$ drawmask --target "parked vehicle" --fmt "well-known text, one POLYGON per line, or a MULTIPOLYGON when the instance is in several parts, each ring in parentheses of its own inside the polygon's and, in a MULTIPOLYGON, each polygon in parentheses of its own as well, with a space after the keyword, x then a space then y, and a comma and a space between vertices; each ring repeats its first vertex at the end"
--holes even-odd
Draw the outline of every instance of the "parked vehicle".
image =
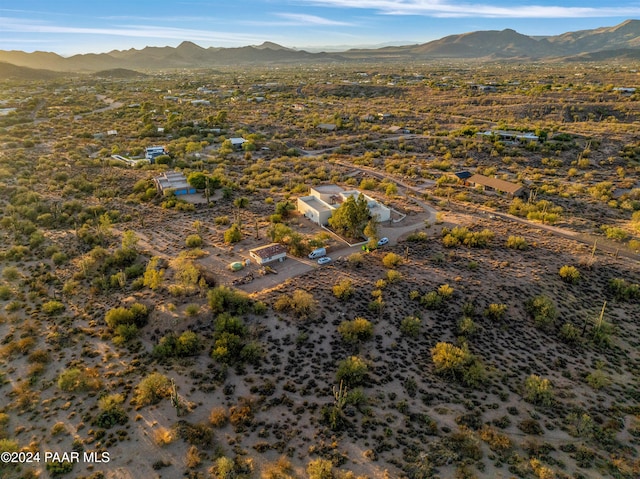
POLYGON ((377 242, 377 246, 383 246, 389 243, 389 239, 387 237, 383 237, 377 242))
POLYGON ((322 247, 324 248, 319 248, 314 250, 308 255, 309 259, 316 259, 321 257, 326 256, 326 248, 322 247))
POLYGON ((317 262, 318 262, 319 265, 323 265, 328 263, 332 261, 330 257, 326 256, 319 258, 317 262))

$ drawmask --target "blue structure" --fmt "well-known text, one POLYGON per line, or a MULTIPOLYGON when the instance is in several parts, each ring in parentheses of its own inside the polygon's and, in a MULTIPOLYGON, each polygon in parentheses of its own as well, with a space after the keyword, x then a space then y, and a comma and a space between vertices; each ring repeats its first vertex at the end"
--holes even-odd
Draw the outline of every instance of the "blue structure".
POLYGON ((160 192, 164 195, 168 191, 172 191, 177 196, 190 194, 194 194, 198 191, 193 186, 189 185, 184 175, 179 172, 165 172, 162 176, 154 178, 154 180, 160 192))

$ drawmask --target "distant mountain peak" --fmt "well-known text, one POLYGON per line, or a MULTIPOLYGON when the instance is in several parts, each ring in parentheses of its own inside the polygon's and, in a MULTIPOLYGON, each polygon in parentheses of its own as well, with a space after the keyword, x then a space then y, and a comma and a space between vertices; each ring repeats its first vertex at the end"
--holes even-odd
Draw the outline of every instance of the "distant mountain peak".
POLYGON ((175 48, 178 50, 195 50, 199 51, 204 49, 198 45, 190 41, 183 41, 175 48))
POLYGON ((282 46, 276 43, 268 41, 264 41, 261 45, 253 46, 254 48, 258 49, 262 49, 281 50, 294 51, 294 50, 282 46))

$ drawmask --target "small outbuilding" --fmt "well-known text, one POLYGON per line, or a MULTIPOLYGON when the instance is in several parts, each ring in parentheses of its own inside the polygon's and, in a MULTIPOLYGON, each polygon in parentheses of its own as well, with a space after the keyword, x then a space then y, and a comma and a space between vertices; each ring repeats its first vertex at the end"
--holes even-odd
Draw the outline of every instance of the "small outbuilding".
POLYGON ((249 254, 260 266, 274 261, 278 261, 282 262, 287 256, 286 248, 282 245, 278 243, 273 243, 249 250, 249 254))

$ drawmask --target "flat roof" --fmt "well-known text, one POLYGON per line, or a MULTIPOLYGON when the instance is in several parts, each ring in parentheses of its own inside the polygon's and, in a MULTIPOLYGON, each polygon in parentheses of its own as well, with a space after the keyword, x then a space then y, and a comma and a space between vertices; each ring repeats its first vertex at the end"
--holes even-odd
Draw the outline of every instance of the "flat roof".
POLYGON ((299 198, 302 201, 312 207, 317 211, 329 211, 333 209, 324 202, 313 196, 308 196, 299 198))
POLYGON ((524 187, 520 185, 496 178, 487 177, 479 174, 475 174, 467 180, 471 183, 479 184, 485 186, 507 193, 516 194, 521 191, 524 187))
POLYGON ((311 190, 312 189, 320 193, 335 194, 337 194, 343 192, 344 190, 343 188, 337 185, 333 184, 328 184, 326 185, 320 185, 311 187, 311 190))

